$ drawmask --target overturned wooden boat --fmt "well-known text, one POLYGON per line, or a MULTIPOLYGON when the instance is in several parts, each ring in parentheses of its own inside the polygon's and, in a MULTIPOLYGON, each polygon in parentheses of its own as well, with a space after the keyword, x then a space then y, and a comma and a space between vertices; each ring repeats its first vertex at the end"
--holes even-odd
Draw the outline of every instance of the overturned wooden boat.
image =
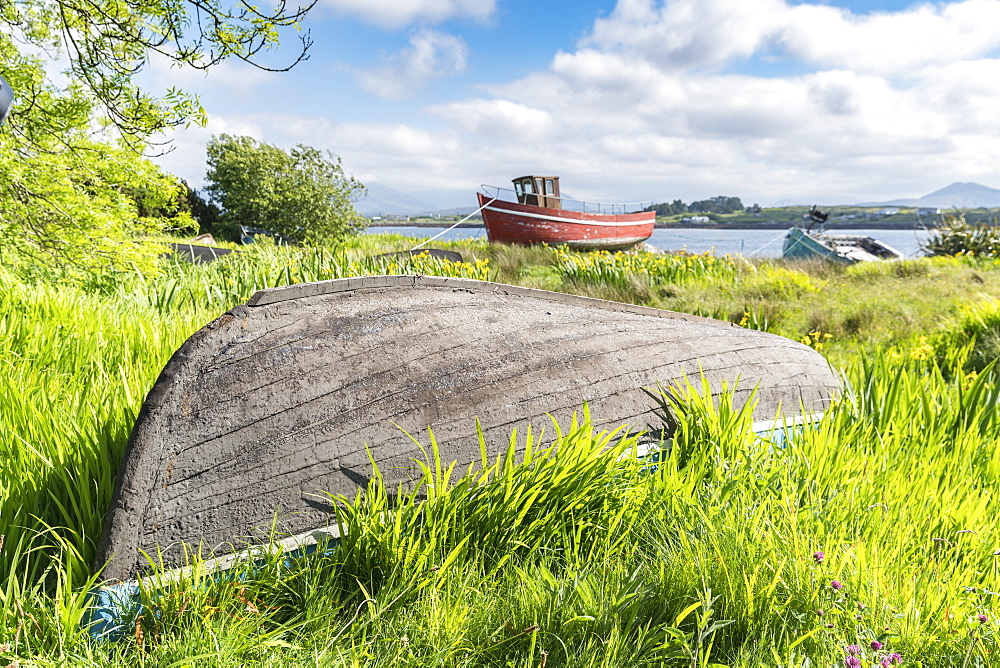
POLYGON ((106 580, 128 580, 145 569, 145 554, 162 556, 165 566, 182 565, 187 548, 210 557, 264 540, 272 523, 286 535, 302 534, 333 522, 327 493, 352 495, 368 482, 371 469, 366 445, 390 486, 413 479, 420 450, 404 431, 417 436, 432 427, 444 459, 463 465, 480 460, 476 421, 480 423, 490 455, 506 447, 512 428, 551 429, 550 415, 561 423, 588 401, 594 423, 638 429, 659 425, 653 400, 643 390, 704 373, 714 388, 740 380, 735 396, 739 404, 757 387, 757 419, 824 409, 838 383, 819 353, 788 339, 697 316, 471 280, 420 276, 383 276, 337 280, 264 290, 195 333, 172 357, 147 397, 131 435, 99 547, 98 562, 106 580))

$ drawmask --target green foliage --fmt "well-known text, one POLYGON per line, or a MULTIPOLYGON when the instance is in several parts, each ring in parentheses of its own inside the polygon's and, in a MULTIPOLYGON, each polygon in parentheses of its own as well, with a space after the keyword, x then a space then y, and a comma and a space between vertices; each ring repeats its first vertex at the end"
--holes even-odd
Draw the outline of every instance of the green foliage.
POLYGON ((173 312, 171 327, 127 295, 95 298, 73 288, 23 285, 5 273, 0 295, 0 395, 0 531, 6 547, 0 553, 0 581, 15 570, 28 590, 46 577, 50 553, 53 534, 45 529, 54 526, 56 535, 70 530, 84 569, 89 565, 124 445, 142 399, 173 350, 209 315, 204 312, 173 312))
MULTIPOLYGON (((696 201, 687 206, 682 200, 677 199, 670 203, 664 202, 648 206, 643 211, 655 211, 658 217, 671 216, 690 212, 697 213, 705 213, 728 214, 744 211, 744 207, 739 197, 716 196, 706 200, 696 201)), ((758 213, 762 210, 755 204, 753 210, 747 208, 747 212, 758 213)))
POLYGON ((57 143, 19 147, 0 142, 0 254, 5 264, 23 274, 59 268, 71 274, 85 276, 94 271, 129 271, 156 272, 156 257, 165 249, 148 236, 193 226, 190 216, 176 211, 180 186, 176 180, 160 171, 154 164, 123 147, 89 140, 79 132, 72 135, 73 146, 68 148, 57 143), (157 215, 140 215, 140 201, 142 206, 157 215))
POLYGON ((677 199, 670 203, 665 202, 651 205, 642 210, 647 211, 655 211, 657 216, 666 216, 682 214, 688 211, 687 205, 681 199, 677 199))
POLYGON ((727 214, 745 210, 739 197, 716 196, 709 199, 692 202, 688 207, 688 211, 694 212, 727 214))
POLYGON ((156 271, 156 258, 163 248, 146 240, 147 235, 190 226, 190 217, 177 213, 178 182, 119 141, 94 138, 92 131, 94 102, 79 85, 60 91, 46 81, 44 63, 36 57, 16 54, 8 36, 0 33, 0 67, 9 67, 5 74, 17 94, 14 111, 0 133, 0 253, 6 266, 15 268, 21 273, 59 269, 83 275, 93 271, 156 271), (159 213, 153 217, 140 214, 140 204, 159 213))
POLYGON ((274 48, 282 28, 296 29, 306 9, 289 10, 280 2, 274 10, 218 0, 10 0, 0 3, 0 72, 9 82, 16 96, 12 111, 0 134, 0 246, 6 254, 3 261, 29 270, 59 268, 78 272, 131 270, 152 271, 162 247, 145 240, 147 235, 192 227, 191 217, 178 210, 179 184, 141 157, 150 137, 163 129, 205 120, 204 112, 195 98, 173 89, 155 95, 141 89, 137 82, 153 57, 204 70, 230 57, 254 64, 261 52, 274 48), (57 58, 66 69, 55 77, 51 73, 57 58), (153 209, 158 215, 143 215, 153 209))
POLYGON ((140 218, 167 218, 180 214, 191 221, 191 226, 186 229, 178 229, 177 233, 194 236, 200 233, 210 233, 217 224, 222 211, 216 206, 205 200, 197 190, 191 188, 186 181, 180 180, 175 189, 171 200, 164 202, 159 200, 156 195, 144 190, 128 193, 136 203, 140 218))
MULTIPOLYGON (((508 450, 463 472, 441 459, 431 432, 412 487, 389 489, 374 464, 368 488, 336 500, 345 538, 314 556, 286 566, 277 552, 224 578, 158 583, 155 576, 146 581, 143 596, 147 611, 128 638, 112 648, 91 647, 73 627, 84 603, 63 587, 58 619, 37 592, 19 598, 43 632, 23 633, 8 651, 10 659, 54 659, 110 665, 165 665, 203 656, 217 666, 252 663, 291 665, 541 665, 753 666, 842 664, 846 645, 858 644, 873 662, 898 651, 910 665, 962 666, 966 656, 985 661, 997 651, 998 580, 992 538, 1000 528, 990 500, 1000 491, 998 383, 989 372, 973 380, 947 380, 925 361, 878 356, 851 367, 846 391, 817 424, 796 428, 793 442, 778 445, 751 432, 751 412, 723 392, 712 399, 704 387, 681 385, 664 398, 674 422, 673 445, 650 461, 638 458, 636 436, 594 430, 587 417, 546 434, 512 435, 508 450)), ((13 630, 20 615, 9 600, 0 633, 13 630)))
MULTIPOLYGON (((67 115, 90 116, 92 104, 101 108, 99 115, 139 149, 150 135, 166 128, 204 119, 204 113, 196 99, 173 88, 158 97, 141 90, 136 81, 153 57, 204 70, 230 58, 259 66, 260 53, 276 48, 282 29, 296 30, 310 5, 291 10, 281 1, 274 8, 228 3, 217 0, 11 0, 0 7, 0 70, 9 80, 18 98, 10 122, 23 129, 25 116, 33 117, 51 133, 58 134, 67 115), (45 74, 25 68, 26 54, 39 50, 66 58, 68 83, 61 95, 49 97, 45 74)), ((292 63, 299 62, 310 42, 307 34, 300 37, 302 49, 292 63)))
MULTIPOLYGON (((182 182, 187 191, 182 208, 188 211, 198 226, 198 233, 203 234, 219 234, 220 238, 226 239, 225 229, 221 222, 222 211, 218 206, 204 198, 200 192, 189 187, 187 183, 182 182)), ((230 237, 229 241, 237 241, 230 237)))
POLYGON ((956 371, 977 374, 1000 358, 1000 299, 986 299, 977 303, 963 306, 958 313, 947 321, 942 331, 935 336, 933 346, 940 360, 946 361, 957 350, 967 349, 963 363, 956 371))
MULTIPOLYGON (((599 251, 585 253, 573 252, 560 247, 553 250, 558 263, 557 267, 567 285, 576 287, 591 286, 612 288, 619 292, 649 298, 650 292, 658 286, 665 284, 677 285, 702 280, 730 277, 736 274, 736 261, 728 256, 719 258, 710 253, 692 254, 683 252, 673 253, 648 253, 644 252, 618 253, 599 251)), ((627 297, 618 300, 630 301, 627 297)))
POLYGON ((777 300, 797 301, 808 294, 818 292, 825 283, 805 273, 780 265, 764 263, 759 265, 749 265, 738 279, 742 294, 754 302, 777 300))
POLYGON ((846 267, 845 274, 852 278, 860 279, 877 280, 891 276, 906 279, 927 276, 932 273, 932 264, 921 259, 905 259, 897 261, 881 262, 861 262, 846 267))
POLYGON ((364 187, 352 177, 345 175, 338 157, 301 144, 288 151, 250 138, 222 135, 212 139, 207 147, 208 165, 206 192, 223 208, 222 222, 231 228, 243 225, 270 230, 286 237, 317 245, 333 242, 353 232, 363 223, 351 202, 364 192, 364 187))
POLYGON ((993 225, 967 223, 963 215, 943 217, 941 222, 922 245, 922 249, 928 256, 943 256, 964 254, 989 257, 1000 257, 1000 227, 993 225))

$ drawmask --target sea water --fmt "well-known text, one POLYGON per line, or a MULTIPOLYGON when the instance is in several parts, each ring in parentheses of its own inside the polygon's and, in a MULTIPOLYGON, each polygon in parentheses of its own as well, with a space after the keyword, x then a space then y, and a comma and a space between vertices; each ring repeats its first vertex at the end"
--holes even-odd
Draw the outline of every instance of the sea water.
MULTIPOLYGON (((783 239, 788 230, 766 229, 744 229, 656 228, 647 243, 662 250, 684 250, 693 253, 713 252, 718 255, 737 254, 753 257, 780 257, 783 239)), ((882 242, 911 258, 921 255, 920 246, 929 236, 928 230, 872 229, 840 230, 827 229, 827 233, 869 236, 882 242)), ((415 227, 392 227, 367 227, 367 233, 392 233, 419 238, 428 238, 436 235, 447 228, 415 227)), ((445 241, 463 239, 486 238, 485 227, 462 227, 450 230, 438 239, 445 241)))

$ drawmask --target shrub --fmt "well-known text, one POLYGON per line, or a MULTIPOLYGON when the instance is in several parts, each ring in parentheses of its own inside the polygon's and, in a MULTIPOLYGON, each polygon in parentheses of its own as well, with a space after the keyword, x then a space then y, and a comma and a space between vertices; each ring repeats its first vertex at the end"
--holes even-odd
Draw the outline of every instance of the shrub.
POLYGON ((934 230, 929 238, 920 248, 929 256, 969 254, 979 256, 1000 257, 1000 227, 983 224, 972 225, 966 222, 963 215, 944 217, 940 226, 934 230))

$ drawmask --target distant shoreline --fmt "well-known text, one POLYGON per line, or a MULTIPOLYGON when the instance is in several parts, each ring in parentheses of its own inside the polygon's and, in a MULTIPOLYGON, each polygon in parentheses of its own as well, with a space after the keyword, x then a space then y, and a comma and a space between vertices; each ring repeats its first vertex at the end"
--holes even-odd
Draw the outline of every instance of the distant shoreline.
MULTIPOLYGON (((758 223, 731 223, 688 225, 682 224, 660 223, 655 224, 655 229, 696 230, 778 230, 793 227, 790 223, 779 221, 769 221, 758 223)), ((848 230, 854 229, 891 230, 929 229, 929 227, 911 223, 888 224, 884 222, 868 220, 864 221, 838 221, 826 225, 827 229, 848 230)), ((389 228, 398 227, 437 229, 445 229, 453 225, 446 222, 435 223, 404 221, 380 221, 376 224, 368 224, 366 228, 379 227, 389 228)), ((485 225, 475 222, 464 222, 455 227, 460 228, 474 228, 482 229, 485 225)))
POLYGON ((483 228, 482 222, 465 222, 455 225, 454 222, 449 223, 448 221, 430 223, 422 221, 395 221, 380 221, 367 223, 366 227, 416 227, 433 229, 438 228, 442 229, 454 226, 458 228, 483 228))

